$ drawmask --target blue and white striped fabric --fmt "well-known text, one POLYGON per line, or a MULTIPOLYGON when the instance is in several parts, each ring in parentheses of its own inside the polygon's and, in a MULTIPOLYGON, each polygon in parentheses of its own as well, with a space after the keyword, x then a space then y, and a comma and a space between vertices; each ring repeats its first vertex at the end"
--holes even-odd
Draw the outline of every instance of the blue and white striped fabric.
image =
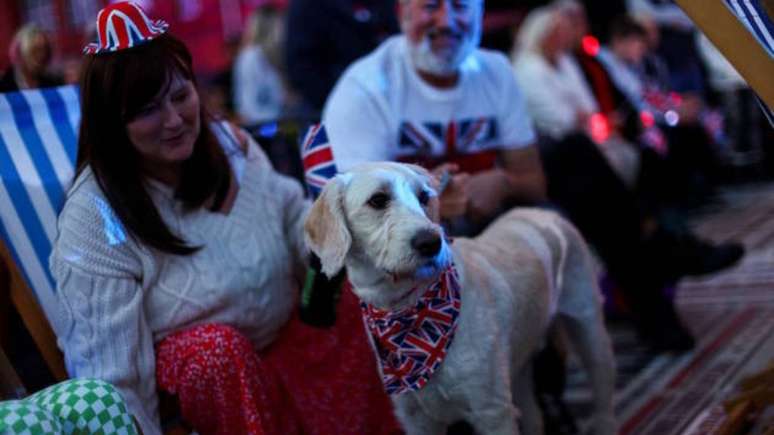
POLYGON ((734 14, 755 37, 766 50, 770 56, 774 58, 774 24, 759 1, 761 0, 725 0, 726 4, 734 14))
POLYGON ((56 314, 46 311, 47 307, 56 307, 54 282, 48 270, 48 259, 56 231, 57 216, 63 204, 66 191, 73 178, 77 144, 77 133, 80 117, 78 90, 75 86, 58 87, 0 94, 0 236, 11 251, 13 257, 50 320, 56 314))
MULTIPOLYGON (((760 0, 725 0, 725 3, 732 12, 753 35, 764 48, 771 58, 774 59, 774 23, 761 4, 760 0)), ((763 100, 756 96, 759 104, 771 126, 774 127, 774 111, 763 100)))

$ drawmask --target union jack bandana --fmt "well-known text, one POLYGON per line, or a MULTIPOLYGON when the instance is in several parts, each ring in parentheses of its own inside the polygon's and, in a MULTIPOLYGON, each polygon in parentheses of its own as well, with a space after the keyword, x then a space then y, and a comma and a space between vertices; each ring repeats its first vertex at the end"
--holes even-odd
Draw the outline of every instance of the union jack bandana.
POLYGON ((425 386, 434 372, 440 367, 452 342, 457 326, 461 304, 459 280, 456 268, 452 265, 440 274, 438 280, 429 285, 415 306, 393 312, 378 309, 361 301, 361 309, 367 330, 370 334, 375 347, 382 373, 382 380, 386 391, 390 396, 418 390, 425 386))
POLYGON ((169 24, 162 20, 151 21, 140 6, 133 2, 128 1, 111 4, 100 10, 97 16, 97 23, 98 42, 87 44, 83 50, 83 54, 100 54, 135 47, 149 41, 166 32, 169 24))

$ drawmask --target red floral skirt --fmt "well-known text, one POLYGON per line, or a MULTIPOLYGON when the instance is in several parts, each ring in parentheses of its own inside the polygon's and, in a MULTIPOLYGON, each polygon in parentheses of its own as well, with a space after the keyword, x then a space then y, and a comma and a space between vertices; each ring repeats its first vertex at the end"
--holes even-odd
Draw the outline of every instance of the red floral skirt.
POLYGON ((343 434, 402 434, 392 410, 392 404, 383 389, 372 350, 365 334, 357 301, 351 291, 345 290, 337 309, 337 321, 333 327, 325 329, 314 328, 301 322, 295 314, 271 346, 257 353, 247 338, 230 326, 218 324, 201 325, 169 336, 156 346, 157 378, 160 389, 178 397, 183 418, 202 434, 343 434))

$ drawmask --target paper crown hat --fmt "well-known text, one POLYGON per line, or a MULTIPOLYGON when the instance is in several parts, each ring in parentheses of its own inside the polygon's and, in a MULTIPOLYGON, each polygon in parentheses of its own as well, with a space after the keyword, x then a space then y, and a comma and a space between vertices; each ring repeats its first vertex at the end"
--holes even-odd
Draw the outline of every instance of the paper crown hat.
POLYGON ((99 54, 112 52, 137 46, 152 40, 167 31, 168 25, 165 21, 161 20, 152 21, 138 4, 128 1, 115 3, 107 6, 98 13, 96 22, 98 41, 84 46, 83 54, 99 54))

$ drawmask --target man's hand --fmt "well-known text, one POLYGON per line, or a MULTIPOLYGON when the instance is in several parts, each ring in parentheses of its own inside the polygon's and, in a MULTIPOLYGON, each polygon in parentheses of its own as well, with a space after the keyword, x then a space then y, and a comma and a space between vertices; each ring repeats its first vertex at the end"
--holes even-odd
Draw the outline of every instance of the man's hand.
POLYGON ((468 204, 468 185, 469 175, 465 173, 459 173, 457 164, 447 163, 434 168, 432 172, 438 183, 438 188, 444 188, 439 193, 439 200, 440 202, 439 211, 441 219, 451 219, 465 214, 468 204), (445 186, 440 186, 444 173, 448 173, 450 177, 445 186))
POLYGON ((468 183, 469 198, 468 217, 475 222, 484 219, 492 218, 504 206, 511 204, 515 201, 521 204, 537 204, 546 201, 546 183, 536 145, 532 145, 521 148, 504 150, 501 155, 503 160, 503 168, 497 168, 472 175, 468 183))
POLYGON ((469 218, 474 222, 478 222, 491 217, 497 213, 509 195, 510 188, 508 175, 503 169, 494 169, 471 175, 468 182, 469 200, 467 213, 469 218))
MULTIPOLYGON (((503 166, 506 173, 510 179, 508 197, 513 200, 523 204, 538 204, 547 200, 547 189, 546 182, 538 150, 535 144, 517 149, 509 149, 502 152, 503 166)), ((471 190, 472 195, 476 195, 478 192, 471 190)))

